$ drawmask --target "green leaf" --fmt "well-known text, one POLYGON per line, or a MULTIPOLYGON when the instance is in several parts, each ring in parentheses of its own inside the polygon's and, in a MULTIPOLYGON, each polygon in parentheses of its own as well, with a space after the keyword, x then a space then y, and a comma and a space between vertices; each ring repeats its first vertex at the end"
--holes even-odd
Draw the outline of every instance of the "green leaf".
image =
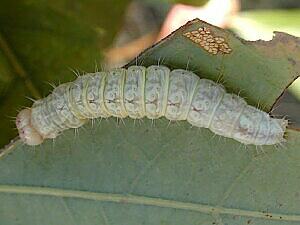
MULTIPOLYGON (((191 128, 186 121, 171 124, 165 119, 155 120, 155 124, 146 119, 134 123, 130 118, 118 125, 112 119, 90 123, 79 129, 79 134, 75 135, 73 130, 66 131, 53 142, 49 140, 35 148, 25 146, 18 140, 3 150, 0 162, 0 211, 1 225, 14 224, 143 224, 224 224, 237 225, 244 224, 289 225, 300 223, 300 194, 299 190, 300 178, 299 174, 300 168, 300 131, 288 129, 286 147, 265 146, 261 149, 254 146, 245 146, 231 139, 216 136, 207 129, 191 128)), ((189 57, 189 68, 201 68, 198 73, 204 77, 214 79, 219 76, 217 71, 222 71, 225 86, 236 91, 242 86, 244 95, 255 104, 259 94, 263 94, 260 103, 269 108, 291 80, 295 78, 292 72, 300 69, 288 61, 280 50, 285 47, 284 43, 292 43, 298 39, 282 34, 273 42, 249 43, 235 37, 230 33, 195 19, 152 48, 145 51, 139 58, 146 65, 156 62, 160 56, 173 68, 186 66, 189 57), (232 49, 232 53, 222 56, 211 55, 181 35, 187 31, 193 30, 203 26, 209 27, 213 32, 225 37, 232 49), (268 52, 273 52, 274 56, 267 58, 268 52), (264 88, 265 94, 259 91, 264 88)), ((287 51, 285 53, 292 57, 300 53, 287 51)))
POLYGON ((121 24, 124 12, 129 0, 98 1, 98 0, 83 1, 53 0, 52 1, 2 0, 0 10, 0 101, 1 105, 0 110, 0 114, 5 117, 0 124, 0 129, 6 131, 1 135, 0 142, 1 147, 17 134, 13 128, 14 124, 10 118, 14 116, 21 107, 29 106, 33 103, 24 97, 39 98, 47 95, 52 88, 50 84, 56 84, 74 79, 75 75, 70 69, 82 71, 94 71, 96 63, 100 64, 102 59, 102 55, 101 51, 111 43, 121 24))

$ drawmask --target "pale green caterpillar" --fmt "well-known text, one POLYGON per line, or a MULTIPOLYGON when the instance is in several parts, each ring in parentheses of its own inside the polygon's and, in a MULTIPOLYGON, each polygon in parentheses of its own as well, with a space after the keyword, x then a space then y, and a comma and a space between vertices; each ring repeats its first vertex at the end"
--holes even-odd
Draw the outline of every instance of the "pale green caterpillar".
POLYGON ((244 144, 263 145, 274 145, 285 141, 284 135, 288 121, 284 119, 276 119, 271 117, 266 113, 246 103, 244 99, 234 94, 227 93, 222 85, 206 79, 201 79, 192 72, 180 69, 171 70, 164 66, 151 66, 147 68, 140 66, 132 66, 127 69, 116 69, 106 72, 98 72, 78 77, 74 82, 62 84, 55 88, 52 93, 45 98, 35 101, 31 108, 22 110, 17 116, 16 123, 21 140, 28 145, 39 145, 46 139, 55 137, 68 128, 77 128, 81 126, 89 119, 101 117, 106 118, 112 116, 119 118, 124 118, 128 116, 134 119, 140 119, 144 117, 151 119, 157 119, 163 116, 172 121, 181 120, 186 120, 194 126, 208 128, 216 134, 234 139, 244 144))

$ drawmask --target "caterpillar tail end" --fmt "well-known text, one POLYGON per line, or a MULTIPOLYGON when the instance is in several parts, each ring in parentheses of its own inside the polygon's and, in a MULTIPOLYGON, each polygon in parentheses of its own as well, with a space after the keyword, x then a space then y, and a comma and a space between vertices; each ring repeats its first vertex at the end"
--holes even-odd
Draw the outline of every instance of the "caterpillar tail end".
POLYGON ((42 143, 44 139, 38 132, 31 124, 31 109, 22 109, 17 116, 16 121, 16 126, 18 130, 19 134, 19 136, 24 143, 31 146, 38 145, 42 143))
POLYGON ((269 136, 268 140, 266 144, 269 145, 279 144, 280 145, 284 144, 287 140, 286 139, 286 131, 288 124, 288 120, 284 119, 279 119, 271 118, 271 124, 270 122, 271 128, 270 126, 269 136))
POLYGON ((277 119, 277 121, 280 127, 282 132, 281 134, 281 138, 279 138, 280 143, 283 143, 287 141, 286 138, 287 138, 287 134, 286 132, 289 122, 288 120, 283 118, 284 119, 277 119))

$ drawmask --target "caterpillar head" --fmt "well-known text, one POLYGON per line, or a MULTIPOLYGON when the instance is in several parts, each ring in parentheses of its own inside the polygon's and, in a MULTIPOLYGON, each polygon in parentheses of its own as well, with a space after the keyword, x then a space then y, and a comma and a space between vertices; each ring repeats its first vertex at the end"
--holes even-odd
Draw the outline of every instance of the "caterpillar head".
POLYGON ((27 144, 28 145, 38 145, 42 143, 43 142, 43 138, 36 130, 31 124, 31 110, 29 109, 22 109, 17 116, 16 121, 16 126, 18 130, 19 134, 19 136, 23 142, 27 144))

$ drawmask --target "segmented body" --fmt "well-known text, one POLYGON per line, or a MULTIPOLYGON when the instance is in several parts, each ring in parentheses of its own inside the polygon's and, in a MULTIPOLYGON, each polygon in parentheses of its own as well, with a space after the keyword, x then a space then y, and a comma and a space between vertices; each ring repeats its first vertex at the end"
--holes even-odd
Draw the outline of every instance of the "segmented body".
POLYGON ((43 99, 37 100, 30 109, 24 109, 18 115, 16 123, 21 138, 26 144, 35 145, 42 143, 44 139, 54 138, 66 129, 80 127, 89 119, 101 117, 106 118, 112 116, 120 118, 130 117, 134 119, 140 119, 144 117, 151 119, 157 119, 163 116, 172 121, 179 120, 186 120, 194 126, 208 128, 216 134, 231 138, 245 144, 264 145, 272 145, 286 141, 283 137, 287 124, 287 120, 272 118, 266 113, 247 104, 243 99, 236 95, 227 93, 222 85, 206 79, 201 79, 192 72, 180 69, 171 70, 164 66, 151 66, 147 68, 140 66, 132 66, 127 69, 116 69, 106 72, 99 72, 78 77, 75 81, 57 86, 50 95, 43 99))

